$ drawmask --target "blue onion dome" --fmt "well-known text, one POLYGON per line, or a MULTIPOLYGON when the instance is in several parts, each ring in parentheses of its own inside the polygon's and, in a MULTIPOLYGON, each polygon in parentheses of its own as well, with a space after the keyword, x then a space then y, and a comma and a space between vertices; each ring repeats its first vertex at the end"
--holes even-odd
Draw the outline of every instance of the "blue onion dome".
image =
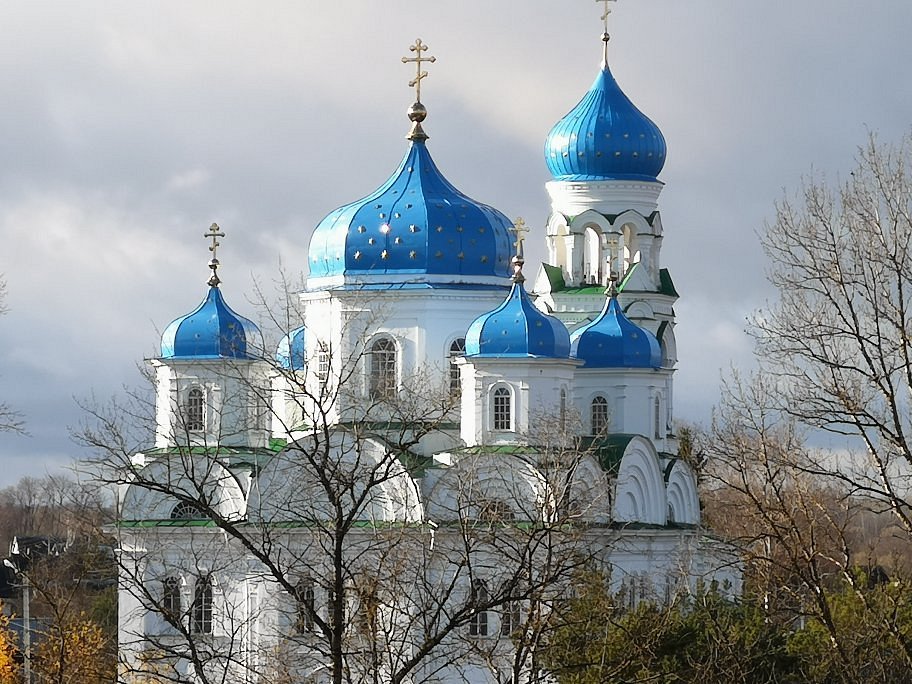
POLYGON ((310 287, 332 286, 351 277, 355 282, 396 283, 403 282, 438 283, 498 284, 508 275, 511 252, 509 233, 511 223, 504 214, 463 194, 446 179, 435 164, 426 146, 427 136, 419 126, 427 113, 422 104, 416 103, 409 109, 409 117, 414 122, 408 151, 395 172, 381 187, 364 198, 336 209, 318 224, 311 239, 309 250, 310 287), (328 282, 319 282, 325 278, 334 278, 328 282))
POLYGON ((161 342, 161 359, 207 359, 216 358, 255 359, 263 347, 261 332, 253 322, 237 314, 228 306, 217 285, 210 285, 207 297, 194 311, 171 322, 164 331, 161 342))
POLYGON ((568 358, 570 351, 570 335, 563 323, 555 317, 544 314, 533 304, 523 286, 524 278, 521 271, 523 263, 522 257, 518 256, 513 259, 515 272, 512 287, 505 301, 493 311, 483 314, 473 321, 466 334, 466 356, 531 357, 568 358))
POLYGON ((292 370, 296 371, 303 370, 306 364, 305 341, 305 327, 301 326, 292 330, 282 338, 277 348, 275 359, 279 367, 285 370, 292 370))
POLYGON ((575 107, 552 128, 545 142, 545 160, 553 179, 563 181, 634 180, 656 181, 666 159, 666 144, 660 129, 633 104, 620 88, 605 63, 591 88, 575 107))
POLYGON ((624 314, 615 293, 611 293, 599 316, 589 323, 571 334, 571 355, 585 362, 584 368, 661 368, 662 358, 660 346, 655 336, 649 331, 630 321, 624 314))

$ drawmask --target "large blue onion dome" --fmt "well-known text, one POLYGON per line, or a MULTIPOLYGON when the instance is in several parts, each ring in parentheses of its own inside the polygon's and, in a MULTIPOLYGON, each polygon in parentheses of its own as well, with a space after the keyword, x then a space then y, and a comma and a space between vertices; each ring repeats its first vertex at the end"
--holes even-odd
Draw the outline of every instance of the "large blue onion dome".
POLYGON ((599 316, 589 323, 571 334, 571 355, 585 362, 584 368, 660 368, 662 361, 661 348, 655 336, 649 331, 630 321, 624 313, 617 299, 616 294, 612 293, 608 298, 599 316))
POLYGON ((516 272, 513 278, 513 285, 505 301, 493 311, 483 314, 473 321, 466 334, 465 351, 466 356, 487 356, 568 358, 570 351, 570 335, 564 324, 556 318, 542 313, 531 301, 523 286, 524 278, 521 271, 523 262, 521 257, 514 257, 513 261, 516 272))
POLYGON ((285 370, 299 371, 304 369, 306 364, 305 329, 304 325, 292 330, 282 338, 277 348, 275 359, 279 367, 285 370))
POLYGON ((217 280, 215 285, 210 286, 207 297, 194 311, 171 322, 164 331, 161 342, 161 359, 209 359, 216 358, 255 359, 263 347, 262 335, 254 323, 234 312, 226 303, 217 285, 217 280))
POLYGON ((408 112, 415 125, 409 135, 410 147, 398 168, 380 188, 364 198, 336 209, 318 224, 311 239, 309 250, 310 287, 333 286, 351 276, 355 282, 391 283, 395 282, 496 284, 509 274, 511 222, 504 214, 461 193, 443 175, 433 161, 426 145, 426 136, 420 126, 427 110, 417 102, 408 112))
POLYGON ((666 144, 660 129, 633 104, 620 88, 605 63, 590 89, 577 105, 553 127, 545 141, 545 160, 553 179, 563 181, 634 180, 656 181, 666 159, 666 144))

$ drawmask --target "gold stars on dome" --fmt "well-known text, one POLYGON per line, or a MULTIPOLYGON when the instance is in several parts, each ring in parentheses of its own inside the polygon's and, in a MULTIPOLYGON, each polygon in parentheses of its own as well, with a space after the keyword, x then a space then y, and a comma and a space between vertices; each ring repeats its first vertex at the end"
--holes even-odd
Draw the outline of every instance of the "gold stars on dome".
POLYGON ((203 234, 205 238, 211 238, 211 243, 208 250, 213 254, 208 265, 212 272, 207 284, 212 287, 217 287, 221 281, 216 273, 220 263, 217 258, 217 248, 221 245, 216 238, 225 237, 224 233, 216 223, 212 223, 207 233, 203 234))

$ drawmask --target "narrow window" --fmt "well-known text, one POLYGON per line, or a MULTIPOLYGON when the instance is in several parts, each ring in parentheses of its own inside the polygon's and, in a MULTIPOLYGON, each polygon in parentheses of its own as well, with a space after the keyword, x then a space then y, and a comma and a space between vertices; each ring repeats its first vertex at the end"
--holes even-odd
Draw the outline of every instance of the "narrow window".
POLYGON ((330 365, 330 359, 329 348, 322 340, 319 344, 317 360, 317 371, 316 375, 321 390, 326 388, 329 377, 330 365))
POLYGON ((186 407, 186 428, 188 431, 195 432, 203 431, 205 427, 204 416, 204 397, 202 389, 194 387, 187 392, 186 407))
POLYGON ((295 587, 296 609, 296 619, 295 626, 297 632, 302 633, 314 630, 314 617, 316 608, 315 593, 315 588, 313 578, 307 578, 302 578, 295 587))
POLYGON ((567 394, 566 390, 562 388, 560 391, 559 418, 560 423, 559 424, 561 433, 565 432, 566 428, 567 402, 567 394))
POLYGON ((199 578, 196 583, 192 608, 191 632, 197 634, 212 634, 212 613, 213 593, 211 577, 207 575, 199 578))
POLYGON ((371 347, 369 357, 370 368, 369 379, 369 394, 371 398, 380 399, 389 399, 395 396, 397 388, 397 356, 395 343, 390 338, 382 338, 375 341, 371 347))
POLYGON ((520 601, 514 600, 505 603, 502 610, 501 614, 500 631, 502 636, 509 637, 519 629, 521 620, 521 606, 520 601))
POLYGON ((174 620, 179 620, 182 610, 179 578, 173 577, 167 577, 162 581, 163 587, 161 609, 165 616, 174 620))
POLYGON ((469 636, 487 636, 489 633, 488 617, 488 612, 485 605, 490 600, 486 585, 483 580, 477 579, 472 581, 471 598, 472 603, 476 610, 469 623, 469 636))
POLYGON ((661 422, 661 416, 660 412, 661 406, 660 398, 656 396, 654 403, 654 435, 656 439, 661 438, 661 432, 660 428, 661 422))
POLYGON ((591 434, 596 436, 606 433, 608 426, 608 403, 606 398, 602 396, 598 396, 593 399, 591 406, 591 434))
POLYGON ((494 391, 493 398, 493 430, 499 430, 508 431, 512 429, 511 393, 509 389, 505 387, 499 387, 494 391))
POLYGON ((455 363, 456 359, 463 356, 465 352, 465 338, 458 338, 451 343, 448 354, 449 368, 449 389, 451 396, 455 396, 459 394, 460 390, 460 371, 459 366, 455 363))

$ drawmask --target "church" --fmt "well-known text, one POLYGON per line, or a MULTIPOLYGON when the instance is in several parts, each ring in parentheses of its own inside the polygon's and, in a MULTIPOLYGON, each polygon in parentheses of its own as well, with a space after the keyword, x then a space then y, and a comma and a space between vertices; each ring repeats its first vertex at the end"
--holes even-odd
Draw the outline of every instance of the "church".
POLYGON ((421 87, 433 58, 419 39, 403 60, 416 69, 403 159, 380 188, 331 212, 312 230, 305 286, 271 322, 284 332, 268 345, 259 326, 230 307, 222 291, 217 252, 225 233, 214 223, 208 233, 211 274, 199 305, 164 328, 158 357, 150 360, 155 387, 154 444, 119 463, 119 618, 120 665, 122 681, 319 683, 330 682, 488 683, 549 681, 535 657, 557 605, 581 578, 597 573, 626 606, 646 600, 667 603, 711 585, 734 597, 742 590, 737 551, 702 528, 696 473, 679 451, 674 422, 675 286, 661 259, 664 228, 659 208, 666 143, 660 129, 626 97, 609 68, 606 29, 602 63, 590 88, 544 138, 551 214, 540 219, 548 258, 529 278, 522 245, 527 225, 461 193, 432 159, 421 87))

